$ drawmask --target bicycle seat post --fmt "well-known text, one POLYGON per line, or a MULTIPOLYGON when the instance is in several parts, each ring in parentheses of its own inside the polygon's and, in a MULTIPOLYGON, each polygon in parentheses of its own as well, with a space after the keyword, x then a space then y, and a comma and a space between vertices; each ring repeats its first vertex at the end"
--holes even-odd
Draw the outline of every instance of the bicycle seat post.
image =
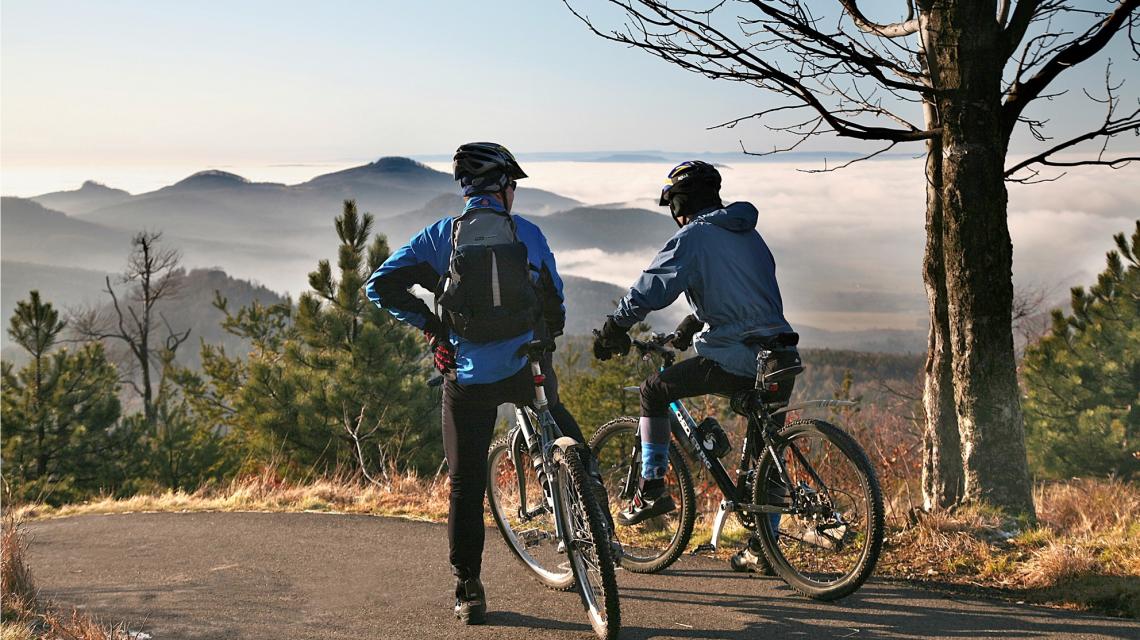
POLYGON ((547 408, 548 401, 545 392, 544 384, 545 380, 545 375, 543 374, 540 362, 536 360, 531 360, 530 364, 533 376, 535 387, 535 409, 540 412, 547 408))
POLYGON ((520 348, 520 352, 526 356, 530 365, 535 386, 535 410, 540 413, 548 407, 548 401, 544 387, 545 377, 541 365, 544 353, 553 350, 553 342, 549 340, 531 340, 520 348))

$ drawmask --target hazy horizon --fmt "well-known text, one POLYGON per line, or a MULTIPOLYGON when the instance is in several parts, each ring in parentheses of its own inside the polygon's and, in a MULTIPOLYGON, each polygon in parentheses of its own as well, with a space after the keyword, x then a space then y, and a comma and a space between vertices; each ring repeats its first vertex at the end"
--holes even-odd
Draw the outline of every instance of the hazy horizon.
MULTIPOLYGON (((774 252, 785 303, 790 321, 837 331, 873 329, 916 330, 926 326, 927 316, 921 270, 924 241, 924 183, 921 159, 891 159, 860 163, 830 174, 804 173, 805 162, 740 163, 723 165, 725 201, 748 200, 760 210, 758 228, 774 252)), ((1014 248, 1014 282, 1020 289, 1046 290, 1050 302, 1064 301, 1069 286, 1090 284, 1101 270, 1114 233, 1128 230, 1140 209, 1139 170, 1131 167, 1116 171, 1098 167, 1077 167, 1060 181, 1034 185, 1010 184, 1009 222, 1014 248)), ((525 162, 529 177, 522 186, 544 189, 592 205, 635 207, 665 214, 655 202, 667 164, 604 162, 525 162)), ((653 250, 608 252, 595 247, 557 251, 561 272, 627 288, 651 259, 653 250)), ((186 264, 190 267, 223 267, 233 276, 256 281, 280 292, 295 295, 306 288, 306 276, 312 265, 296 261, 290 266, 246 262, 239 268, 224 264, 186 264)), ((299 183, 317 174, 345 168, 343 164, 280 164, 255 167, 225 167, 249 179, 299 183)), ((179 167, 135 176, 134 180, 157 189, 207 167, 179 167)), ((129 172, 108 183, 111 187, 130 186, 129 172)), ((447 162, 427 162, 426 166, 447 171, 447 162)), ((389 238, 394 247, 408 238, 389 238)), ((439 211, 440 218, 453 212, 439 211)))

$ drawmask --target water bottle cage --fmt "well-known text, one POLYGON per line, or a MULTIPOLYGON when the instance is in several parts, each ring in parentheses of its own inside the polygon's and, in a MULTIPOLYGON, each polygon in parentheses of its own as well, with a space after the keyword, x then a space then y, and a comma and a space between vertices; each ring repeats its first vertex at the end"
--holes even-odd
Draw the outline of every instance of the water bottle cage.
POLYGON ((697 438, 704 452, 712 457, 719 458, 727 454, 731 449, 731 444, 723 428, 715 419, 710 416, 701 421, 696 427, 697 438))

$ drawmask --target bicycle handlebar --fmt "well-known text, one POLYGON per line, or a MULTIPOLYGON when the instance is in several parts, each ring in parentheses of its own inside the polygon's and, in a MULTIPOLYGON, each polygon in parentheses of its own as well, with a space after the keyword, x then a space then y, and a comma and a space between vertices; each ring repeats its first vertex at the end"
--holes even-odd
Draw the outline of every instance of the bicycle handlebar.
POLYGON ((649 339, 644 341, 632 338, 631 342, 639 351, 643 355, 650 353, 657 353, 666 356, 674 356, 676 352, 668 347, 677 336, 676 333, 655 333, 649 339))

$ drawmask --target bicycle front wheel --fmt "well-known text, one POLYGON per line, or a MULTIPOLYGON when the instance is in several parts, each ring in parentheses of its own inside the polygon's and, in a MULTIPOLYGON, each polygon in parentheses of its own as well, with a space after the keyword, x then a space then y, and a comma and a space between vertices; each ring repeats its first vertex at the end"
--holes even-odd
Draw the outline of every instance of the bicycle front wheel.
MULTIPOLYGON (((678 506, 676 510, 632 526, 617 525, 615 535, 623 547, 622 568, 635 573, 654 573, 664 570, 680 557, 690 541, 696 516, 696 502, 692 477, 683 457, 671 441, 669 450, 670 466, 665 478, 667 489, 678 506)), ((590 446, 597 460, 610 502, 615 521, 617 513, 632 501, 641 470, 641 453, 637 418, 623 417, 612 420, 598 429, 590 441, 590 446)))
POLYGON ((515 439, 516 449, 511 456, 512 437, 508 434, 494 442, 489 452, 487 494, 490 510, 497 526, 511 552, 543 584, 549 588, 568 591, 574 587, 575 578, 565 553, 560 550, 551 503, 537 477, 532 459, 521 438, 515 439))
POLYGON ((620 627, 620 612, 613 551, 603 509, 588 486, 588 478, 582 458, 585 453, 579 446, 566 449, 554 449, 558 472, 557 485, 560 495, 560 508, 567 553, 576 579, 581 600, 596 634, 604 640, 611 640, 617 637, 620 627))
POLYGON ((852 437, 837 427, 821 420, 805 419, 792 422, 780 430, 774 438, 776 454, 791 483, 786 484, 770 454, 766 451, 757 470, 753 490, 753 504, 781 507, 778 523, 775 527, 758 527, 763 552, 776 572, 792 587, 803 594, 818 600, 836 600, 855 592, 872 573, 881 550, 884 524, 884 511, 880 487, 865 453, 852 437))

